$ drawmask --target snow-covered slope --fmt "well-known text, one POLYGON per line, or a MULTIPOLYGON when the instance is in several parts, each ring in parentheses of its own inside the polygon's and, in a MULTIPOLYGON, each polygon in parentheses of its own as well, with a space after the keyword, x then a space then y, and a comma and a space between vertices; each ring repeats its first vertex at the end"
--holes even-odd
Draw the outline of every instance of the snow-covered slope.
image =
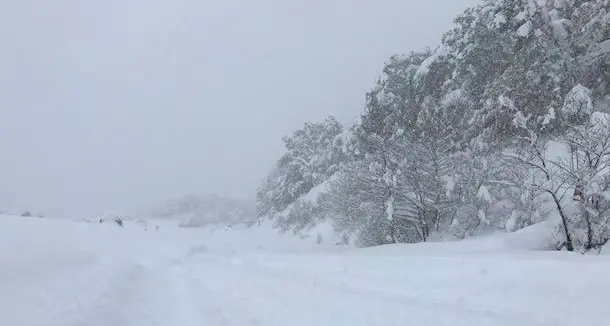
MULTIPOLYGON (((239 326, 319 326, 490 325, 588 325, 607 325, 610 315, 605 299, 610 291, 610 256, 587 256, 562 252, 526 251, 519 247, 507 246, 507 236, 495 236, 459 242, 378 247, 362 250, 338 248, 330 244, 278 234, 268 226, 225 229, 188 229, 177 227, 175 222, 159 221, 159 229, 149 227, 147 232, 139 223, 127 221, 123 229, 112 223, 96 224, 79 222, 0 216, 0 316, 4 326, 108 326, 180 325, 239 326)), ((546 232, 543 226, 526 234, 511 235, 513 242, 530 237, 532 233, 546 232)))

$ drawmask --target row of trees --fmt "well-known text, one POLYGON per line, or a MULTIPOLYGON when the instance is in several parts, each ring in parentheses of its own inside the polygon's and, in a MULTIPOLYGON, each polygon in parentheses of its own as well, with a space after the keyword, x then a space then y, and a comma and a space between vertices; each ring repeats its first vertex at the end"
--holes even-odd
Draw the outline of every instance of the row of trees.
POLYGON ((435 236, 454 236, 462 238, 487 230, 500 229, 515 230, 549 218, 557 220, 557 248, 588 250, 601 247, 610 238, 608 190, 610 186, 610 118, 606 113, 610 107, 610 40, 610 14, 607 0, 574 0, 539 2, 524 0, 487 0, 456 18, 456 27, 445 35, 439 49, 394 56, 385 65, 383 76, 367 95, 366 107, 359 123, 346 130, 332 117, 321 123, 310 123, 284 140, 288 149, 259 190, 257 196, 259 215, 274 219, 279 228, 297 231, 330 219, 339 233, 363 246, 389 243, 426 241, 435 236))
POLYGON ((181 220, 181 226, 188 227, 203 227, 208 225, 229 224, 253 224, 256 220, 256 216, 254 204, 250 202, 235 199, 225 198, 215 195, 202 196, 186 195, 179 198, 169 200, 162 205, 155 208, 147 214, 153 217, 158 218, 181 220))

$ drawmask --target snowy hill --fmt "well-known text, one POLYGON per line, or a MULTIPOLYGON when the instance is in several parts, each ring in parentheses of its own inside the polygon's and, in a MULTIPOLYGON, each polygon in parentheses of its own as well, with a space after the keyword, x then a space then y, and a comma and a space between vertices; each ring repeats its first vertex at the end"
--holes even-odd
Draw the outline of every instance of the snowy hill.
POLYGON ((149 215, 156 218, 164 218, 182 221, 182 226, 189 227, 197 227, 220 224, 222 225, 244 223, 250 224, 256 220, 256 216, 254 204, 244 201, 220 197, 215 195, 204 196, 186 195, 185 197, 170 200, 159 207, 153 209, 149 215))
MULTIPOLYGON (((606 276, 610 265, 610 257, 573 254, 565 252, 538 252, 507 246, 507 236, 517 243, 523 242, 524 236, 517 233, 458 242, 384 246, 360 250, 339 248, 288 235, 279 235, 267 225, 219 230, 211 228, 189 229, 177 227, 175 221, 159 221, 160 229, 146 231, 138 223, 126 223, 124 229, 110 223, 101 224, 56 220, 0 216, 0 313, 4 325, 19 326, 70 325, 106 326, 191 325, 351 326, 458 325, 563 325, 586 326, 606 325, 610 314, 604 299, 610 291, 610 282, 606 276)), ((542 226, 532 233, 546 232, 542 226)))

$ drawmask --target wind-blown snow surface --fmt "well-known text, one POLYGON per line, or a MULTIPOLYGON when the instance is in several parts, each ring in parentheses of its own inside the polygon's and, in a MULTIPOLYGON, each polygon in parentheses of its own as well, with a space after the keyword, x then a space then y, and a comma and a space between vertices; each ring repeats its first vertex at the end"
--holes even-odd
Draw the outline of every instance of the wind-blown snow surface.
POLYGON ((610 314, 606 298, 610 291, 610 257, 507 249, 506 243, 515 243, 520 234, 507 237, 494 237, 461 242, 379 247, 361 250, 338 249, 331 243, 316 244, 316 239, 302 239, 278 235, 268 228, 219 230, 179 228, 166 222, 157 231, 150 221, 148 231, 136 223, 127 223, 124 229, 112 223, 100 224, 0 216, 0 324, 10 326, 142 326, 146 325, 265 326, 449 325, 453 326, 468 325, 608 325, 610 314))

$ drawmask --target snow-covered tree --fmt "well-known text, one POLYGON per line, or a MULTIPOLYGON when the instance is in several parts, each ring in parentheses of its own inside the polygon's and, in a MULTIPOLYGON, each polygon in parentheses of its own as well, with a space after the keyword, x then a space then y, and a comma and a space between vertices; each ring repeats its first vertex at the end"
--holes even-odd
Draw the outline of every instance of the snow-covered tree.
POLYGON ((569 160, 563 160, 556 163, 561 170, 563 174, 567 175, 574 190, 572 198, 577 208, 573 221, 573 226, 578 246, 586 250, 597 249, 604 245, 610 238, 610 116, 606 113, 594 112, 585 125, 571 127, 565 137, 565 143, 569 150, 569 160))
POLYGON ((332 219, 336 232, 340 233, 342 237, 351 241, 358 241, 364 228, 366 221, 375 213, 370 210, 368 189, 370 185, 364 177, 368 172, 361 162, 350 162, 340 169, 329 183, 328 188, 328 192, 322 195, 320 199, 320 208, 328 218, 332 219))
POLYGON ((607 204, 606 193, 610 186, 610 117, 605 113, 593 111, 594 103, 591 97, 592 91, 578 84, 567 95, 562 106, 559 110, 563 117, 561 121, 566 131, 560 135, 550 138, 545 138, 535 129, 528 129, 525 124, 521 124, 529 136, 521 138, 517 148, 506 156, 524 168, 532 170, 534 174, 529 184, 531 190, 550 197, 555 210, 560 219, 562 232, 566 240, 561 244, 569 250, 580 249, 585 251, 600 247, 610 239, 609 216, 610 205, 607 204))
POLYGON ((283 138, 287 152, 279 159, 274 168, 257 191, 257 207, 258 215, 267 217, 276 220, 276 225, 282 229, 301 229, 315 221, 313 214, 314 208, 310 207, 310 203, 300 202, 299 198, 305 195, 315 187, 321 184, 336 172, 345 160, 345 151, 346 141, 343 126, 332 116, 319 123, 306 123, 302 129, 297 130, 291 135, 283 138))
POLYGON ((506 205, 511 207, 515 204, 510 202, 506 181, 506 172, 510 167, 505 164, 494 150, 483 150, 469 149, 458 152, 452 157, 453 165, 453 172, 449 180, 448 194, 450 206, 453 210, 448 227, 450 233, 460 238, 471 236, 480 231, 501 229, 505 227, 508 213, 506 205))
POLYGON ((332 218, 338 232, 362 245, 424 241, 433 236, 451 234, 464 238, 489 229, 515 230, 551 218, 558 217, 563 245, 569 249, 592 249, 605 241, 605 160, 591 161, 591 157, 605 156, 604 151, 592 144, 604 144, 605 114, 610 109, 610 41, 609 0, 483 0, 480 4, 467 10, 455 19, 456 27, 444 35, 440 47, 391 57, 384 67, 382 76, 366 96, 366 104, 360 120, 351 130, 348 141, 332 121, 321 124, 309 124, 285 139, 288 154, 280 159, 257 193, 259 214, 278 217, 278 221, 299 228, 326 218, 332 218), (323 183, 328 185, 327 191, 316 202, 300 200, 313 188, 323 183), (582 199, 575 201, 566 195, 576 189, 582 192, 582 199))

